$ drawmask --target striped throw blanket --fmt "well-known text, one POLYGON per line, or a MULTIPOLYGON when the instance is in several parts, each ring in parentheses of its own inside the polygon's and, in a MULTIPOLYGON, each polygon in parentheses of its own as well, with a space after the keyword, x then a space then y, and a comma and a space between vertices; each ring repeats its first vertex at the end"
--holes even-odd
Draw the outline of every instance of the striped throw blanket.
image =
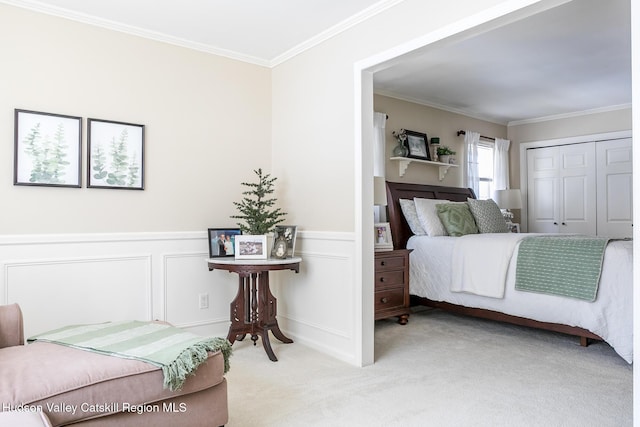
POLYGON ((224 338, 206 338, 163 323, 133 321, 68 326, 28 338, 27 342, 42 341, 49 342, 107 355, 143 361, 162 368, 164 379, 164 387, 174 391, 181 389, 188 375, 193 373, 199 365, 207 360, 208 352, 221 350, 224 357, 224 373, 228 371, 232 345, 224 338))
POLYGON ((518 290, 564 296, 591 301, 595 301, 597 293, 605 251, 609 238, 580 236, 534 236, 523 239, 520 243, 518 253, 515 288, 518 290))

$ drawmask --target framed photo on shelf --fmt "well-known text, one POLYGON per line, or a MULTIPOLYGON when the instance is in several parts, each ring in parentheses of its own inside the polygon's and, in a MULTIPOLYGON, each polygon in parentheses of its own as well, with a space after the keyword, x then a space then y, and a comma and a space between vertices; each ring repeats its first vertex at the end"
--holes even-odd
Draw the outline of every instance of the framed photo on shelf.
POLYGON ((242 233, 240 228, 209 228, 208 231, 209 253, 209 258, 222 257, 230 257, 235 256, 236 238, 242 233))
POLYGON ((87 138, 87 188, 102 188, 121 189, 144 190, 144 136, 145 126, 136 124, 94 119, 89 118, 88 123, 87 138))
POLYGON ((297 230, 297 226, 285 225, 278 225, 274 227, 273 245, 271 253, 271 257, 281 259, 293 257, 295 252, 295 246, 297 230), (284 254, 282 253, 284 248, 284 254))
POLYGON ((375 247, 374 245, 376 251, 388 251, 393 250, 393 243, 391 234, 390 223, 374 223, 374 237, 375 247))
POLYGON ((14 140, 14 185, 54 186, 61 187, 81 187, 82 131, 82 118, 71 116, 25 110, 15 109, 14 140))
POLYGON ((235 249, 235 259, 267 259, 267 239, 266 235, 238 235, 235 240, 236 244, 235 249))
POLYGON ((406 143, 408 149, 408 153, 407 157, 425 160, 431 160, 430 152, 428 148, 428 141, 427 134, 413 131, 409 130, 404 130, 407 138, 406 143))

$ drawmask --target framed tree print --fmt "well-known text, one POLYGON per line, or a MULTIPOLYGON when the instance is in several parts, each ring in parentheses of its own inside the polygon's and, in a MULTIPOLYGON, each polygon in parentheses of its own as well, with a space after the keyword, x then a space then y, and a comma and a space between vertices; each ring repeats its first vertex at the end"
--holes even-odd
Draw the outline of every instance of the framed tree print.
POLYGON ((25 185, 71 187, 81 187, 81 172, 82 118, 71 116, 25 110, 15 109, 14 142, 14 185, 25 185))
POLYGON ((87 142, 87 186, 91 188, 108 188, 144 190, 144 134, 145 126, 136 124, 95 119, 88 119, 87 142))

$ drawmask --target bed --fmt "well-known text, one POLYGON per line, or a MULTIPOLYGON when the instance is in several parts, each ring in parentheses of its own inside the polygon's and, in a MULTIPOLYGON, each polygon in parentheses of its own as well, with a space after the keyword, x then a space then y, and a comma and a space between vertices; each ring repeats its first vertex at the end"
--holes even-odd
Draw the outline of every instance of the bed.
POLYGON ((400 200, 435 199, 457 202, 466 202, 467 198, 476 199, 472 189, 405 183, 387 182, 388 218, 395 249, 411 249, 410 260, 410 292, 412 305, 424 305, 468 315, 563 333, 579 337, 581 345, 586 346, 591 340, 606 341, 627 363, 632 363, 633 354, 632 263, 632 242, 627 240, 612 240, 606 245, 596 299, 592 302, 560 296, 521 291, 515 288, 516 268, 519 248, 523 238, 535 235, 524 233, 518 235, 509 233, 458 237, 414 235, 401 208, 400 200), (460 291, 452 291, 452 283, 459 281, 461 276, 453 262, 460 260, 460 255, 455 256, 465 239, 486 239, 493 249, 498 248, 495 238, 510 242, 513 254, 505 262, 505 277, 502 297, 491 297, 460 291))

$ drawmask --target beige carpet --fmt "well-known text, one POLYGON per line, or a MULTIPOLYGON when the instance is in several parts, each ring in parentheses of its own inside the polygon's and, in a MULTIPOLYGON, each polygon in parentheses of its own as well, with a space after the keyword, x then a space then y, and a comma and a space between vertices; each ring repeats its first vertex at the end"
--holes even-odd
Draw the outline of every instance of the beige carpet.
POLYGON ((344 426, 390 427, 399 426, 568 426, 620 427, 632 425, 632 368, 605 343, 597 343, 585 348, 579 347, 577 339, 563 335, 454 315, 437 310, 420 310, 411 316, 408 326, 401 326, 391 320, 376 321, 376 364, 365 368, 354 367, 296 343, 285 345, 273 339, 272 344, 279 359, 276 363, 269 361, 260 343, 255 348, 249 339, 235 343, 228 380, 229 386, 229 427, 344 426))

